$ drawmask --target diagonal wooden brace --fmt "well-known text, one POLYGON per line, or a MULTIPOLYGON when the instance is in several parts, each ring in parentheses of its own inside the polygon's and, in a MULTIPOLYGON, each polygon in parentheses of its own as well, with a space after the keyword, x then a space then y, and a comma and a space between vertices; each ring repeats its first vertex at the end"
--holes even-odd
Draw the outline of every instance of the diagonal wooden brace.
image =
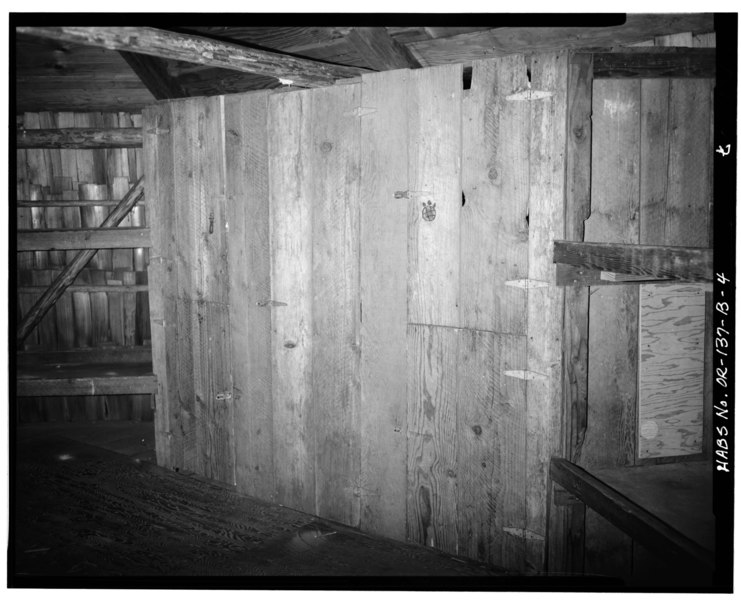
MULTIPOLYGON (((97 249, 87 249, 81 251, 69 262, 27 314, 19 325, 17 331, 17 343, 20 345, 41 320, 48 311, 74 281, 77 276, 97 252, 97 249)), ((106 218, 100 226, 100 229, 114 228, 118 226, 144 194, 143 175, 131 188, 121 201, 106 218)))

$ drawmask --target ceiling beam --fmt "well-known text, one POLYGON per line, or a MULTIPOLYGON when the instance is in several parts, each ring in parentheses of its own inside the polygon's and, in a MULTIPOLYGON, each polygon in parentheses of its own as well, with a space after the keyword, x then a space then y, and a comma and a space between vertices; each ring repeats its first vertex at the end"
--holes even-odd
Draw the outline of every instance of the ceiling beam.
POLYGON ((125 51, 119 51, 119 53, 133 71, 157 100, 162 100, 187 97, 191 95, 181 86, 177 80, 168 73, 165 61, 157 57, 125 51))
POLYGON ((455 36, 411 43, 407 46, 424 67, 520 53, 528 54, 589 47, 619 46, 653 39, 657 36, 684 32, 703 33, 714 31, 713 15, 708 13, 696 13, 678 14, 627 14, 625 24, 608 27, 505 27, 463 34, 455 36))
POLYGON ((408 68, 421 68, 420 64, 407 48, 390 36, 385 27, 356 27, 349 31, 345 38, 348 43, 365 59, 370 67, 378 71, 408 68))
POLYGON ((197 36, 144 27, 18 27, 15 32, 68 43, 106 48, 112 50, 133 52, 157 57, 270 76, 280 79, 282 83, 305 87, 317 87, 330 85, 339 79, 355 77, 369 71, 366 69, 319 62, 311 60, 209 39, 197 36))

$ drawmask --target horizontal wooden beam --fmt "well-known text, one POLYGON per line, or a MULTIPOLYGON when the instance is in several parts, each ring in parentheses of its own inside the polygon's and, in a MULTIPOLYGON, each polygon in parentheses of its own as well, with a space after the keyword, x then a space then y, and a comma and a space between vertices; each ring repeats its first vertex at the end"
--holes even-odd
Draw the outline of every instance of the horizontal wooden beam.
POLYGON ((152 363, 151 346, 105 346, 90 348, 79 348, 70 350, 50 351, 20 351, 15 354, 16 362, 19 367, 33 367, 46 366, 111 363, 152 363))
MULTIPOLYGON (((64 200, 41 200, 35 201, 25 199, 16 201, 17 208, 37 208, 60 207, 68 208, 81 207, 116 206, 120 203, 120 200, 72 200, 68 201, 64 200)), ((138 202, 138 205, 144 205, 145 201, 143 199, 138 202)))
POLYGON ((593 75, 594 79, 605 78, 714 78, 716 69, 716 53, 714 48, 654 47, 638 47, 634 48, 599 48, 579 50, 576 54, 593 54, 593 75))
POLYGON ((16 148, 21 149, 93 149, 116 148, 137 148, 142 147, 142 128, 110 128, 106 129, 92 128, 62 128, 60 129, 24 129, 16 132, 16 148))
MULTIPOLYGON (((636 275, 646 277, 643 281, 656 280, 683 282, 712 282, 713 249, 667 246, 561 241, 554 241, 554 263, 559 263, 586 270, 636 275)), ((626 283, 614 281, 611 283, 626 283)))
MULTIPOLYGON (((149 288, 147 284, 135 285, 112 284, 108 285, 73 285, 66 287, 65 292, 76 293, 128 293, 147 292, 149 288)), ((16 291, 21 294, 39 294, 44 292, 49 286, 21 286, 16 288, 16 291)))
POLYGON ((116 377, 73 378, 67 379, 62 378, 56 379, 16 379, 16 395, 23 397, 33 396, 104 395, 152 394, 157 392, 157 384, 156 375, 147 375, 116 377))
POLYGON ((160 58, 131 52, 121 51, 119 53, 133 71, 157 100, 163 100, 187 97, 191 95, 167 70, 167 63, 160 58))
POLYGON ((703 565, 710 568, 715 567, 712 553, 690 539, 583 469, 564 459, 553 457, 550 463, 550 476, 552 480, 641 544, 658 555, 685 567, 703 565))
POLYGON ((17 251, 55 250, 137 248, 146 248, 151 247, 151 236, 149 228, 120 228, 100 229, 95 228, 70 230, 22 230, 18 232, 17 241, 17 251))
POLYGON ((369 71, 366 69, 326 63, 205 38, 198 36, 145 27, 17 27, 16 32, 63 42, 138 53, 157 57, 270 76, 299 87, 316 87, 330 85, 336 80, 356 76, 369 71))

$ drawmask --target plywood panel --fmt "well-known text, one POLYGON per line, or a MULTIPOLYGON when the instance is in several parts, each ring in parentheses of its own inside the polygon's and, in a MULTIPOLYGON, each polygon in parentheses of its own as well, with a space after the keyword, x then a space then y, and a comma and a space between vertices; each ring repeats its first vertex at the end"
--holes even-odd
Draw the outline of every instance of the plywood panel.
POLYGON ((268 118, 268 94, 261 92, 256 94, 227 96, 224 100, 224 126, 226 130, 226 155, 229 274, 230 291, 229 300, 232 349, 235 463, 236 486, 239 491, 255 497, 272 500, 274 496, 274 469, 271 338, 271 301, 270 264, 267 124, 268 118))
POLYGON ((312 378, 311 367, 313 330, 312 315, 313 294, 311 253, 312 243, 310 178, 305 169, 307 159, 303 153, 311 146, 310 121, 305 117, 311 91, 270 96, 269 105, 270 226, 272 298, 277 303, 273 313, 272 327, 273 391, 273 437, 275 461, 276 501, 290 507, 310 512, 315 508, 314 447, 314 427, 311 421, 313 399, 311 395, 312 378))
POLYGON ((314 91, 306 116, 312 125, 307 164, 311 177, 312 233, 312 271, 313 301, 312 388, 315 434, 316 512, 319 516, 355 526, 359 523, 360 420, 359 335, 359 225, 360 117, 355 115, 360 103, 360 85, 343 85, 314 91))
POLYGON ((407 535, 411 541, 455 554, 457 550, 456 445, 456 414, 455 399, 457 382, 458 336, 455 328, 409 325, 408 330, 409 366, 408 377, 408 450, 407 535))
POLYGON ((524 336, 499 335, 487 332, 462 329, 456 331, 458 342, 455 400, 456 414, 456 458, 457 552, 461 555, 516 570, 525 568, 525 546, 522 540, 506 531, 524 530, 526 525, 525 492, 526 482, 522 475, 526 469, 526 424, 525 381, 505 375, 507 371, 524 369, 526 341, 524 336))
POLYGON ((548 471, 551 456, 561 452, 560 432, 562 403, 561 370, 561 337, 563 321, 563 289, 556 286, 552 249, 554 240, 562 238, 564 233, 564 208, 568 53, 533 56, 531 63, 532 89, 550 95, 530 101, 529 222, 528 279, 540 283, 527 289, 527 357, 526 368, 534 377, 527 382, 527 481, 526 570, 541 571, 545 565, 545 547, 548 471))
POLYGON ((521 289, 506 285, 506 281, 527 278, 529 129, 530 101, 507 99, 528 87, 527 68, 523 55, 514 55, 500 59, 474 62, 470 90, 464 92, 463 102, 462 139, 463 149, 462 182, 465 202, 460 211, 460 324, 465 327, 507 333, 524 333, 526 317, 524 296, 521 289))
POLYGON ((395 191, 408 190, 408 117, 409 71, 399 70, 362 76, 362 107, 376 111, 361 118, 362 162, 360 188, 360 299, 362 310, 361 337, 361 413, 360 426, 361 448, 360 481, 361 514, 360 528, 396 539, 406 539, 407 405, 407 214, 409 203, 394 197, 395 191))
POLYGON ((705 291, 699 286, 671 286, 643 285, 641 289, 641 328, 639 394, 641 400, 639 410, 640 458, 698 453, 702 451, 705 291))
POLYGON ((447 65, 428 69, 415 70, 410 73, 409 120, 408 136, 409 164, 408 216, 409 222, 409 320, 413 323, 455 326, 459 324, 459 285, 461 186, 461 125, 462 65, 447 65))

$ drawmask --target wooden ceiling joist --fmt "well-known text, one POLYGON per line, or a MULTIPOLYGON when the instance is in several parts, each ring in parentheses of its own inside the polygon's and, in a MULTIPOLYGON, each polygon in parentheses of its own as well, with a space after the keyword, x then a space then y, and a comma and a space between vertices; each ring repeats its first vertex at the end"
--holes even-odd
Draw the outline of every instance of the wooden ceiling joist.
POLYGON ((563 49, 593 47, 608 47, 635 43, 651 40, 655 37, 685 32, 700 33, 711 32, 714 28, 713 14, 708 13, 692 13, 688 14, 628 14, 623 25, 608 27, 507 27, 491 29, 438 39, 426 40, 409 44, 409 48, 424 67, 455 62, 462 62, 511 54, 549 52, 563 49))
POLYGON ((157 100, 163 100, 187 97, 191 95, 168 73, 165 61, 156 57, 124 51, 119 51, 119 53, 147 88, 157 100))
POLYGON ((420 68, 420 64, 407 48, 390 36, 385 27, 358 27, 352 29, 345 38, 368 63, 373 68, 377 70, 389 70, 407 68, 420 68))
POLYGON ((284 83, 304 87, 318 87, 332 84, 335 80, 354 77, 369 71, 362 68, 325 63, 209 39, 197 36, 144 27, 17 27, 17 33, 45 38, 63 42, 137 53, 163 58, 275 77, 284 83))

